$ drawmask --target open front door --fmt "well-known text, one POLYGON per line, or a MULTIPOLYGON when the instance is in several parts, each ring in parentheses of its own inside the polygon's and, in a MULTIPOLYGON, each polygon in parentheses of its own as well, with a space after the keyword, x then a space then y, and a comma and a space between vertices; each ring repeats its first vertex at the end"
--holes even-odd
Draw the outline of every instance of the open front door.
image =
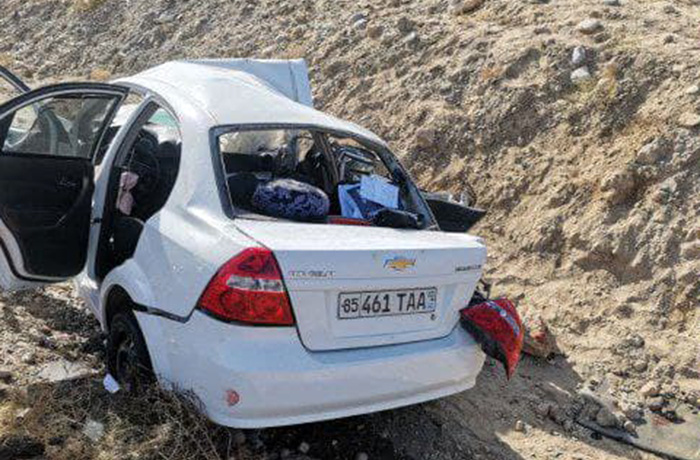
POLYGON ((80 272, 86 261, 94 184, 93 158, 114 115, 128 91, 125 87, 96 83, 69 83, 50 86, 28 92, 0 106, 0 290, 10 290, 66 280, 80 272))

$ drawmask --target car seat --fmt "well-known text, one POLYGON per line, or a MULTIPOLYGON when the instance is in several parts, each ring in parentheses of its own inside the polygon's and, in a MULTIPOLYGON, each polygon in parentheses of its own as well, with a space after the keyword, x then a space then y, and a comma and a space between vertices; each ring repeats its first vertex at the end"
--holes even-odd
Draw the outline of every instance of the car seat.
POLYGON ((227 182, 233 205, 240 208, 251 211, 253 210, 252 199, 255 192, 259 184, 263 182, 250 172, 241 172, 229 176, 227 182))
POLYGON ((272 155, 260 154, 230 153, 223 153, 223 159, 226 173, 261 172, 272 172, 274 169, 274 159, 272 155))

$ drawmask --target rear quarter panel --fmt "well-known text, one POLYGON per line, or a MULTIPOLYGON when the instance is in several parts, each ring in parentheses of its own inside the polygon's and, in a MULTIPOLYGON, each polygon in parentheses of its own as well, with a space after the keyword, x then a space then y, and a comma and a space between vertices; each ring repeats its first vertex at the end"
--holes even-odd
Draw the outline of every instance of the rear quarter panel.
POLYGON ((244 248, 256 244, 239 231, 228 219, 219 217, 201 209, 184 210, 175 208, 163 210, 147 221, 132 259, 110 272, 102 286, 102 309, 111 287, 118 285, 125 289, 134 301, 146 307, 159 310, 184 319, 190 315, 203 291, 218 269, 227 261, 244 248))

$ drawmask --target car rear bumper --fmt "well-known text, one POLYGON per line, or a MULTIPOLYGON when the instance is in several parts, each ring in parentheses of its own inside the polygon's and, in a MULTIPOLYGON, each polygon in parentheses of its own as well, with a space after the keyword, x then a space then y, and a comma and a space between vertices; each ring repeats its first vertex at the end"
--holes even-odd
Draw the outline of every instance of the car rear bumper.
POLYGON ((218 424, 240 428, 257 428, 296 424, 338 418, 384 410, 418 403, 450 395, 472 387, 484 361, 484 355, 468 334, 457 326, 450 335, 441 339, 406 344, 360 349, 323 352, 310 352, 301 344, 295 328, 272 328, 246 327, 222 323, 196 311, 187 323, 183 324, 158 318, 160 325, 158 334, 149 334, 148 328, 153 326, 153 317, 138 316, 150 347, 166 347, 166 356, 159 357, 152 352, 156 373, 163 369, 161 379, 180 389, 193 391, 209 417, 218 424), (161 344, 151 343, 151 338, 157 336, 161 344), (159 365, 158 360, 166 358, 167 366, 159 365), (241 399, 233 405, 234 395, 241 399))

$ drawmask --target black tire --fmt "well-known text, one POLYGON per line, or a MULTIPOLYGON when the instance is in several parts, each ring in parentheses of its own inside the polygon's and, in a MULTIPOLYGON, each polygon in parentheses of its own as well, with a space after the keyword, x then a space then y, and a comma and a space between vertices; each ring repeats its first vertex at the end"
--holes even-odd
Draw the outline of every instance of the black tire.
POLYGON ((107 362, 108 370, 126 392, 138 392, 155 381, 152 365, 145 341, 133 312, 129 311, 120 311, 112 318, 107 341, 107 362))

